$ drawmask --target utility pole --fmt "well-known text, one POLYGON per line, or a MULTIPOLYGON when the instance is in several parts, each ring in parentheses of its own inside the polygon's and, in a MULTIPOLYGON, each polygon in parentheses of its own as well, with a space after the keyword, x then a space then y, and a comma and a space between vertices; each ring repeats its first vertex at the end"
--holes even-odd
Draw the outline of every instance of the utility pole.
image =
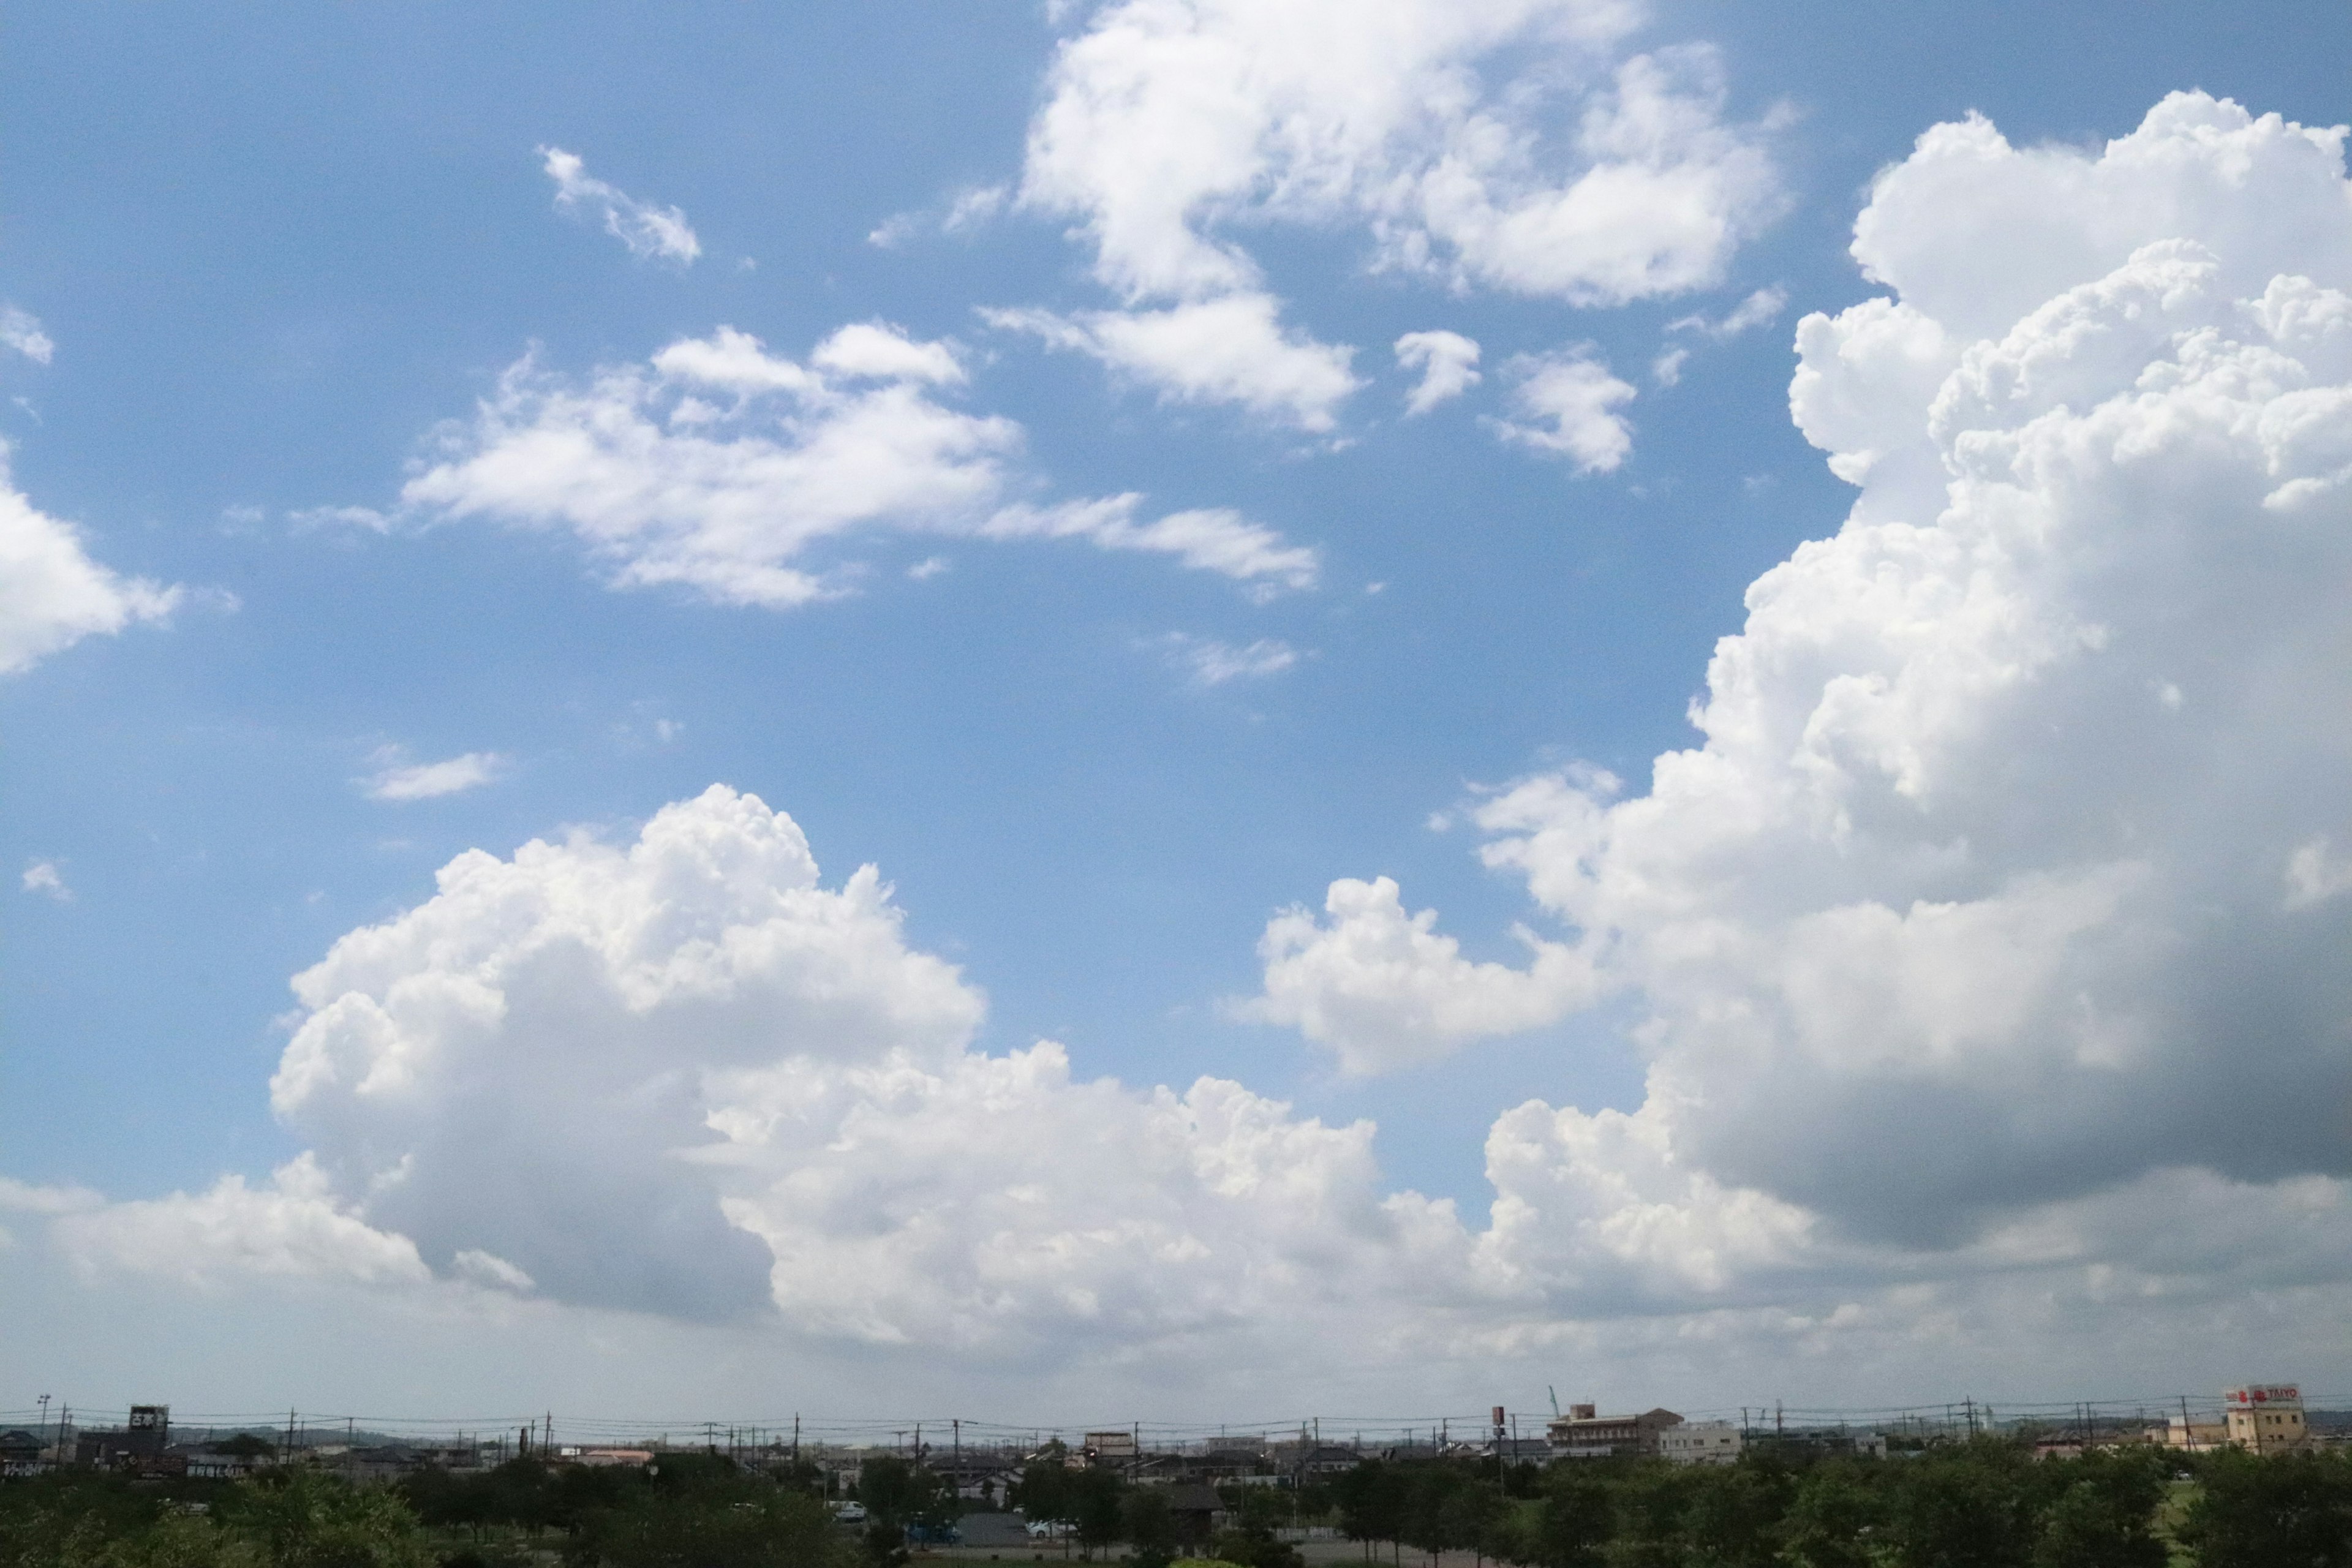
POLYGON ((800 1456, 801 1418, 796 1411, 793 1417, 793 1458, 796 1464, 800 1456))
POLYGON ((42 1449, 47 1449, 48 1443, 47 1417, 47 1410, 52 1396, 47 1393, 38 1396, 38 1403, 41 1410, 40 1424, 40 1442, 42 1449))

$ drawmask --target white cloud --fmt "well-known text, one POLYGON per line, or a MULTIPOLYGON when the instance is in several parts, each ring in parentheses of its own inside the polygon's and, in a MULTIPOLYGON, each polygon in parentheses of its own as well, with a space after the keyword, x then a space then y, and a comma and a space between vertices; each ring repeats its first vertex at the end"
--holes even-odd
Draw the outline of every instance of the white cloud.
POLYGON ((1280 639, 1258 639, 1240 647, 1222 641, 1172 633, 1159 641, 1172 664, 1184 670, 1194 684, 1208 689, 1237 679, 1259 679, 1288 670, 1298 663, 1298 652, 1280 639))
POLYGON ((1560 1361, 1637 1368, 1648 1385, 1718 1392, 1801 1372, 1825 1394, 1944 1377, 2216 1377, 2248 1342, 2332 1377, 2345 1372, 2352 1206, 2341 1114, 2352 1084, 2352 899, 2325 896, 2352 831, 2342 761, 2352 749, 2352 500, 2337 475, 2352 368, 2352 212, 2334 144, 2185 97, 2106 151, 2005 155, 1983 142, 1969 180, 1924 152, 1881 180, 1862 229, 1896 300, 1806 322, 1792 403, 1802 429, 1862 482, 1845 526, 1763 575, 1710 665, 1695 746, 1659 757, 1643 794, 1588 770, 1534 777, 1473 805, 1491 867, 1520 876, 1556 930, 1521 967, 1472 962, 1388 883, 1339 883, 1321 917, 1287 913, 1268 932, 1267 1016, 1290 1016, 1360 1071, 1410 1062, 1606 993, 1640 1010, 1648 1093, 1634 1110, 1519 1105, 1487 1135, 1488 1218, 1380 1185, 1368 1124, 1332 1128, 1213 1078, 1181 1091, 1087 1079, 1050 1041, 996 1055, 973 1048, 983 1001, 951 965, 908 945, 897 906, 871 868, 829 888, 791 819, 723 788, 663 810, 632 839, 574 838, 453 860, 425 904, 347 936, 305 974, 272 1104, 310 1152, 270 1185, 68 1213, 46 1223, 86 1266, 211 1280, 238 1270, 466 1289, 537 1314, 598 1304, 754 1324, 728 1378, 777 1340, 855 1345, 861 1388, 989 1366, 1095 1390, 1147 1364, 1173 1387, 1239 1368, 1249 1388, 1488 1386, 1498 1370, 1560 1361), (2114 210, 2161 214, 2167 225, 1986 328, 1915 300, 1896 256, 1924 258, 1929 287, 1967 258, 1992 295, 2114 210))
POLYGON ((1654 382, 1662 388, 1670 388, 1679 384, 1682 367, 1689 359, 1691 352, 1685 348, 1675 347, 1660 353, 1652 362, 1651 372, 1654 382))
POLYGON ((73 526, 40 512, 8 481, 5 447, 0 447, 0 675, 17 672, 90 635, 112 635, 137 622, 163 622, 184 600, 183 589, 121 576, 91 559, 73 526))
POLYGON ((67 1214, 56 1227, 69 1253, 86 1270, 120 1269, 156 1275, 210 1288, 244 1275, 335 1279, 377 1287, 424 1284, 431 1278, 410 1240, 373 1228, 334 1196, 315 1161, 307 1153, 278 1170, 268 1186, 249 1187, 240 1176, 227 1175, 202 1194, 128 1202, 67 1214))
POLYGON ((702 253, 698 240, 682 211, 676 206, 659 207, 636 200, 609 184, 587 175, 580 156, 553 147, 539 147, 544 171, 556 186, 555 205, 566 212, 586 211, 601 217, 604 227, 638 258, 658 258, 689 267, 702 253))
POLYGON ((934 395, 965 376, 951 343, 918 342, 884 324, 845 326, 817 345, 805 364, 769 353, 759 340, 731 328, 669 344, 643 366, 606 367, 583 384, 545 374, 529 358, 509 370, 470 423, 445 429, 436 460, 404 485, 403 502, 422 512, 571 529, 606 566, 614 587, 683 586, 720 603, 786 607, 846 592, 854 567, 829 574, 803 560, 833 540, 886 530, 983 537, 1086 537, 1103 548, 1156 551, 1237 579, 1298 585, 1313 578, 1314 554, 1226 511, 1187 511, 1138 523, 1136 496, 1040 508, 1015 498, 1025 486, 1015 466, 1024 433, 1012 420, 961 412, 934 395))
POLYGON ((58 866, 51 860, 37 860, 28 865, 21 878, 21 887, 24 891, 42 894, 58 901, 71 901, 73 895, 58 866))
POLYGON ((378 753, 379 770, 362 783, 367 798, 384 803, 404 803, 444 797, 493 783, 506 773, 509 759, 494 752, 471 752, 437 762, 417 763, 406 763, 398 748, 391 748, 378 753))
POLYGON ((1353 349, 1324 344, 1280 324, 1278 301, 1265 293, 1245 292, 1161 309, 1082 312, 1066 316, 1040 310, 985 310, 981 314, 992 327, 1034 334, 1052 347, 1081 352, 1157 392, 1164 401, 1192 404, 1232 403, 1318 434, 1334 428, 1338 406, 1362 384, 1350 370, 1353 349))
POLYGON ((1119 0, 1093 9, 1082 31, 1060 45, 1031 132, 1019 199, 1030 208, 1074 217, 1093 245, 1101 279, 1129 298, 1200 299, 1260 288, 1260 268, 1223 231, 1265 221, 1367 226, 1384 264, 1582 304, 1617 302, 1710 284, 1738 244, 1778 208, 1778 180, 1756 133, 1724 123, 1720 72, 1711 51, 1690 47, 1615 59, 1614 47, 1643 23, 1644 7, 1625 0, 1119 0))
POLYGON ((1668 331, 1693 331, 1724 342, 1777 320, 1787 305, 1786 290, 1775 285, 1754 291, 1720 319, 1711 320, 1704 314, 1690 314, 1668 323, 1668 331))
POLYGON ((1511 400, 1518 419, 1493 421, 1496 432, 1507 439, 1540 452, 1570 458, 1580 474, 1612 472, 1621 466, 1632 448, 1632 425, 1615 408, 1636 396, 1635 387, 1613 375, 1605 363, 1592 357, 1589 345, 1545 356, 1517 356, 1507 369, 1517 379, 1511 400))
POLYGON ((1433 932, 1436 910, 1405 913, 1397 883, 1384 876, 1370 883, 1344 879, 1330 885, 1325 904, 1328 925, 1296 908, 1271 921, 1258 947, 1265 967, 1263 995, 1240 1007, 1241 1016, 1297 1027, 1309 1038, 1332 1048, 1345 1071, 1375 1073, 1441 1058, 1473 1039, 1522 1031, 1559 1018, 1591 1000, 1597 991, 1590 958, 1564 944, 1543 941, 1523 928, 1514 932, 1531 950, 1530 966, 1525 971, 1462 958, 1457 941, 1433 932))
POLYGON ((352 931, 294 984, 302 1011, 270 1089, 275 1110, 310 1147, 264 1188, 227 1177, 206 1193, 89 1209, 58 1223, 59 1243, 86 1270, 140 1270, 206 1285, 238 1274, 298 1275, 431 1289, 436 1281, 683 1317, 768 1320, 780 1332, 818 1340, 1055 1355, 1245 1326, 1280 1303, 1339 1298, 1435 1221, 1421 1201, 1378 1196, 1367 1124, 1331 1129, 1214 1079, 1179 1092, 1077 1079, 1058 1045, 987 1057, 970 1048, 983 1002, 951 965, 906 946, 889 891, 870 866, 827 889, 796 826, 751 797, 719 787, 658 813, 632 842, 533 842, 508 860, 474 851, 443 868, 435 898, 390 921, 352 931))
POLYGON ((1040 508, 1013 505, 992 514, 975 530, 980 537, 994 539, 1043 538, 1085 538, 1101 549, 1169 554, 1193 569, 1211 571, 1251 584, 1257 597, 1314 586, 1319 574, 1319 557, 1313 548, 1289 545, 1279 535, 1227 509, 1200 509, 1171 513, 1145 523, 1133 521, 1140 498, 1132 494, 1040 508))
MULTIPOLYGON (((1758 131, 1726 124, 1720 68, 1712 50, 1696 45, 1621 58, 1617 47, 1644 22, 1644 6, 1629 0, 1110 0, 1058 47, 1030 133, 1017 201, 1027 209, 1072 218, 1122 311, 1003 313, 1007 321, 1093 354, 1176 400, 1229 402, 1323 432, 1349 391, 1349 350, 1276 325, 1283 307, 1234 232, 1277 223, 1364 232, 1379 267, 1425 275, 1460 289, 1478 285, 1594 306, 1680 292, 1716 282, 1730 255, 1782 205, 1777 177, 1758 131)), ((1434 405, 1452 372, 1427 377, 1416 413, 1434 405)))
POLYGON ((0 344, 42 365, 48 365, 54 357, 55 344, 37 317, 15 305, 0 305, 0 344))
POLYGON ((1401 369, 1421 371, 1421 380, 1407 399, 1407 416, 1419 416, 1462 394, 1482 379, 1476 367, 1482 350, 1475 341, 1448 331, 1426 331, 1406 333, 1397 340, 1392 348, 1401 369))
POLYGON ((1486 1029, 1494 1001, 1547 997, 1546 960, 1642 1005, 1648 1100, 1631 1114, 1528 1107, 1497 1123, 1496 1239, 1533 1226, 1514 1267, 1560 1243, 1562 1211, 1645 1236, 1687 1280, 1778 1298, 1809 1277, 1856 1292, 2000 1268, 2078 1269, 2097 1294, 2207 1297, 2249 1279, 2345 1282, 2337 1245, 2352 1204, 2341 1110, 2352 1090, 2352 910, 2334 846, 2352 841, 2352 218, 2338 132, 2313 132, 2186 93, 2104 150, 2012 150, 1981 120, 1937 129, 1875 184, 1855 253, 1897 295, 1802 323, 1791 406, 1801 430, 1861 491, 1842 531, 1801 548, 1749 587, 1745 628, 1718 644, 1694 715, 1701 743, 1657 758, 1646 794, 1591 772, 1538 775, 1475 805, 1488 866, 1517 873, 1563 933, 1516 973, 1467 964, 1381 884, 1335 882, 1328 924, 1292 912, 1268 927, 1263 1016, 1286 1017, 1360 1064, 1414 1059, 1486 1029))

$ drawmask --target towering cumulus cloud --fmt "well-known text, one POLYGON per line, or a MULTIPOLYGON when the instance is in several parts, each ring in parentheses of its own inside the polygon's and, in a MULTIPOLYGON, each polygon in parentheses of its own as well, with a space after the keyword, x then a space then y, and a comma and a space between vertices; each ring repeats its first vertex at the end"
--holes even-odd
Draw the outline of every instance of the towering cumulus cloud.
MULTIPOLYGON (((2186 93, 2101 152, 2015 149, 1982 119, 1937 127, 1878 181, 1856 227, 1855 258, 1889 295, 1801 324, 1791 405, 1799 426, 1861 494, 1837 534, 1804 546, 1750 586, 1746 627, 1718 644, 1695 718, 1702 743, 1659 758, 1645 793, 1589 770, 1528 779, 1480 804, 1487 864, 1522 875, 1595 984, 1547 984, 1573 970, 1559 945, 1517 985, 1420 930, 1396 942, 1398 906, 1336 884, 1328 920, 1286 915, 1268 931, 1265 1011, 1298 1021, 1355 1064, 1418 1056, 1396 1033, 1410 1024, 1444 1049, 1484 1011, 1501 1031, 1528 1020, 1492 999, 1552 997, 1549 1020, 1608 990, 1647 1008, 1648 1100, 1633 1115, 1527 1106, 1500 1122, 1489 1155, 1576 1209, 1625 1173, 1659 1164, 1801 1212, 1803 1258, 1969 1256, 2133 1268, 2161 1280, 2264 1258, 2280 1283, 2344 1276, 2310 1238, 2344 1236, 2352 1160, 2352 221, 2340 131, 2312 131, 2186 93), (1370 1026, 1359 1003, 1414 997, 1370 1026)), ((1699 1194, 1659 1213, 1704 1213, 1699 1194)))
POLYGON ((265 1186, 228 1178, 208 1192, 74 1213, 59 1223, 81 1259, 206 1279, 236 1271, 537 1294, 562 1302, 703 1319, 775 1319, 787 1331, 820 1340, 984 1348, 1000 1355, 1098 1341, 1112 1347, 1280 1315, 1277 1305, 1364 1289, 1374 1267, 1417 1230, 1451 1234, 1432 1205, 1377 1196, 1368 1124, 1328 1128, 1227 1082, 1204 1078, 1182 1093, 1076 1079, 1056 1044, 990 1057, 970 1047, 984 1003, 951 965, 907 946, 889 892, 870 866, 828 889, 797 826, 755 798, 717 787, 660 812, 625 846, 587 837, 527 845, 509 859, 472 852, 444 868, 436 896, 394 921, 352 932, 293 984, 303 1011, 270 1088, 274 1109, 311 1147, 265 1186))

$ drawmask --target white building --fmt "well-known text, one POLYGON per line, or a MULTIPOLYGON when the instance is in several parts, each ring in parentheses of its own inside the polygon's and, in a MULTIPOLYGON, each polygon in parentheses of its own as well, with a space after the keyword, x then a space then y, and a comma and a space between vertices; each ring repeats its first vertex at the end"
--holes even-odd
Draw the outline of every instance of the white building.
POLYGON ((1677 1464, 1730 1465, 1737 1460, 1742 1450, 1742 1432, 1737 1425, 1724 1421, 1685 1422, 1661 1429, 1654 1435, 1659 1455, 1677 1464))

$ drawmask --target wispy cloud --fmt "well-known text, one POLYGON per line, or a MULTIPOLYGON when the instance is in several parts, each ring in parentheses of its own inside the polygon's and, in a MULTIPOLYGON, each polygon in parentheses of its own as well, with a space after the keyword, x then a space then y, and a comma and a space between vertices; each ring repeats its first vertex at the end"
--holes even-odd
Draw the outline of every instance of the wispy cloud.
POLYGON ((1668 323, 1667 331, 1696 331, 1719 341, 1733 338, 1757 327, 1767 325, 1779 317, 1787 306, 1786 290, 1775 285, 1754 291, 1721 319, 1711 320, 1702 313, 1693 313, 1668 323))
POLYGON ((400 748, 384 748, 371 760, 379 764, 377 772, 360 782, 364 794, 372 800, 387 803, 405 803, 455 795, 497 781, 509 770, 509 759, 496 752, 470 752, 443 761, 417 763, 406 763, 400 748))
POLYGON ((0 343, 43 365, 50 364, 55 352, 55 342, 46 332, 37 318, 18 307, 9 305, 0 308, 0 343))
POLYGON ((1195 637, 1184 633, 1171 633, 1155 642, 1171 665, 1185 671, 1194 685, 1205 688, 1222 685, 1233 680, 1263 679, 1286 670, 1297 664, 1301 656, 1292 647, 1277 639, 1259 639, 1239 647, 1213 639, 1195 637))
POLYGON ((21 884, 24 891, 43 894, 59 901, 71 901, 73 895, 58 867, 54 861, 37 860, 29 865, 22 874, 21 884))
POLYGON ((690 266, 701 254, 699 240, 679 207, 662 207, 641 202, 606 182, 586 175, 582 157, 556 147, 539 147, 546 174, 556 184, 556 205, 566 212, 587 211, 601 214, 604 229, 622 241, 634 256, 657 258, 690 266))

